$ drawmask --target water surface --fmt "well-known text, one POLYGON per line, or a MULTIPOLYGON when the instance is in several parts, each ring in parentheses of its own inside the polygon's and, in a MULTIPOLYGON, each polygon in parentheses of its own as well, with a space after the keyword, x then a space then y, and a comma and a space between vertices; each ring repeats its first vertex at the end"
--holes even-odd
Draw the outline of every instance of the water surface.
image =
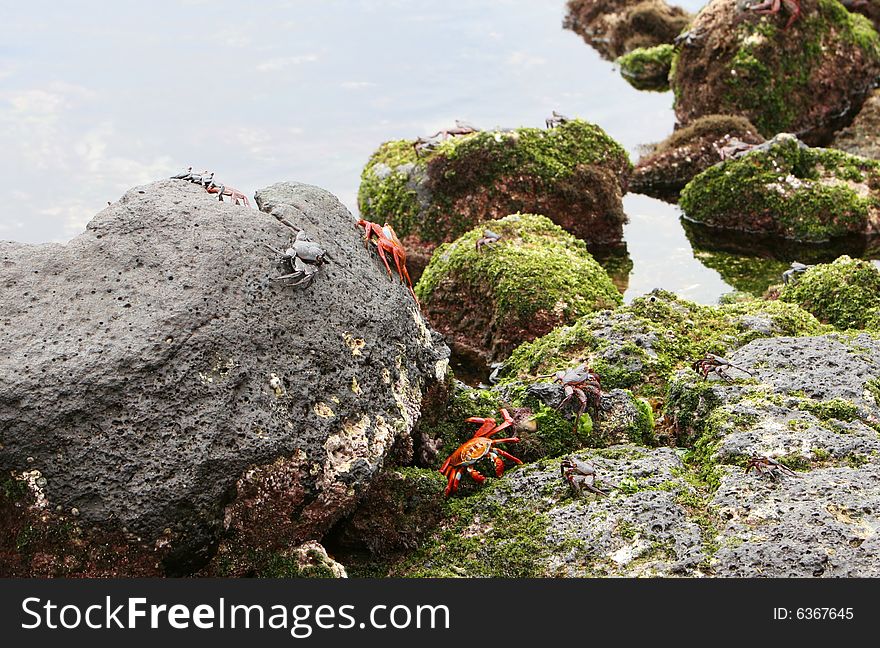
MULTIPOLYGON (((298 180, 326 187, 355 212, 360 171, 373 150, 385 140, 431 133, 459 118, 483 127, 541 126, 552 109, 597 123, 637 158, 639 146, 666 138, 674 125, 671 94, 635 91, 576 34, 562 29, 564 0, 433 0, 291 0, 242 4, 228 1, 79 2, 74 6, 44 0, 25 3, 4 2, 0 33, 0 209, 0 238, 29 242, 64 241, 78 233, 96 212, 132 186, 168 176, 187 165, 215 170, 217 178, 247 193, 281 180, 298 180)), ((624 201, 630 218, 625 235, 634 264, 626 299, 660 286, 699 302, 712 303, 731 288, 718 274, 695 258, 675 206, 632 194, 624 201)), ((681 4, 694 11, 702 2, 689 0, 681 4)))

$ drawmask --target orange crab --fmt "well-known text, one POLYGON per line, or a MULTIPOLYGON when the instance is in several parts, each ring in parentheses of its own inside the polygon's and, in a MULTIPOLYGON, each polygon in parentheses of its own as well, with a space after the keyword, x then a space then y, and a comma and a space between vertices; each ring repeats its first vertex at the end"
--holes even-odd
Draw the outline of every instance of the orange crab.
POLYGON ((406 251, 391 225, 387 222, 381 227, 376 223, 360 219, 357 224, 365 229, 364 240, 368 246, 371 240, 376 245, 378 253, 387 270, 390 277, 393 275, 385 253, 388 252, 392 254, 398 274, 407 285, 414 299, 418 302, 414 292, 412 283, 406 267, 406 251))
POLYGON ((494 434, 513 425, 514 421, 506 409, 500 409, 504 422, 498 425, 493 418, 470 417, 466 421, 480 424, 480 428, 475 432, 473 437, 465 442, 447 458, 439 472, 449 479, 445 491, 446 497, 455 492, 461 479, 463 472, 467 472, 469 476, 478 483, 482 483, 486 480, 483 475, 473 468, 473 464, 487 456, 494 461, 496 477, 502 477, 504 470, 503 456, 521 465, 522 461, 496 446, 501 443, 516 443, 521 440, 516 437, 497 439, 490 439, 494 434))

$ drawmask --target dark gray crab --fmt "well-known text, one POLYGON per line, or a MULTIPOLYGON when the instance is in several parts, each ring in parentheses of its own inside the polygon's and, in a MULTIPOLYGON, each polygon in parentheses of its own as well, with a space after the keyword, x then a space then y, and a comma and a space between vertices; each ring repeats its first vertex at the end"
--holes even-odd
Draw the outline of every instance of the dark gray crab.
POLYGON ((584 363, 577 367, 561 370, 553 374, 537 376, 540 378, 553 377, 553 382, 563 386, 564 397, 556 408, 561 410, 573 399, 577 399, 579 405, 574 424, 574 432, 578 429, 580 419, 584 412, 589 408, 593 409, 598 415, 600 411, 607 411, 610 406, 604 402, 600 376, 584 363))
MULTIPOLYGON (((560 464, 561 473, 563 477, 576 492, 579 497, 585 489, 586 490, 601 496, 608 496, 608 492, 604 491, 596 486, 597 476, 595 467, 585 462, 573 457, 569 457, 562 460, 560 464)), ((612 487, 616 485, 606 480, 600 480, 612 487)))
POLYGON ((705 357, 692 363, 691 368, 702 376, 704 380, 708 379, 710 372, 716 374, 727 382, 733 382, 734 379, 727 373, 730 369, 735 369, 751 376, 755 376, 753 372, 733 364, 727 360, 719 356, 710 353, 706 353, 705 357))
POLYGON ((572 120, 570 118, 560 113, 553 109, 551 116, 545 119, 546 128, 551 129, 567 123, 572 120))
POLYGON ((502 235, 496 233, 489 229, 485 229, 482 237, 476 240, 476 251, 481 252, 484 246, 491 248, 495 246, 502 237, 502 235))
POLYGON ((440 143, 450 138, 460 136, 472 134, 480 132, 479 128, 467 122, 460 120, 455 120, 455 126, 451 128, 442 129, 429 136, 417 138, 413 143, 413 148, 418 158, 423 151, 430 151, 437 147, 440 143))
POLYGON ((294 240, 286 250, 282 252, 267 244, 265 245, 280 258, 278 259, 285 263, 291 272, 272 279, 275 281, 289 281, 286 285, 296 287, 309 287, 320 267, 328 262, 328 257, 325 251, 316 243, 310 240, 303 230, 299 230, 294 240))
POLYGON ((767 476, 774 482, 778 481, 783 477, 799 477, 796 473, 789 468, 772 457, 756 455, 749 459, 745 468, 745 473, 749 473, 752 469, 760 476, 767 476))
POLYGON ((784 284, 787 285, 796 281, 798 275, 803 273, 813 266, 795 261, 791 263, 789 269, 782 273, 782 277, 784 284))

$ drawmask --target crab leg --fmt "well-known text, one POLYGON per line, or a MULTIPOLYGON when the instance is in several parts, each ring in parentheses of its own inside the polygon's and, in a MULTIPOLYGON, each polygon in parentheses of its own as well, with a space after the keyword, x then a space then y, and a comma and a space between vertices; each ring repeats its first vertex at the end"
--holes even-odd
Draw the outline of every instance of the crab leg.
POLYGON ((478 471, 471 466, 467 466, 466 470, 470 477, 480 484, 484 483, 486 478, 478 471))
POLYGON ((448 496, 456 491, 458 486, 458 483, 461 477, 461 470, 453 470, 449 472, 448 478, 448 482, 444 493, 448 496))
POLYGON ((499 448, 495 448, 493 451, 515 462, 516 464, 521 465, 523 462, 517 458, 505 451, 499 448))
POLYGON ((511 437, 513 438, 493 439, 492 442, 494 444, 505 443, 516 443, 520 442, 520 439, 516 437, 511 437))
POLYGON ((481 423, 481 427, 474 433, 474 437, 482 437, 490 435, 495 427, 495 420, 490 418, 471 417, 466 420, 466 422, 481 423))
POLYGON ((387 244, 381 239, 376 241, 378 253, 388 272, 389 277, 393 277, 392 271, 385 255, 385 251, 387 248, 387 244))

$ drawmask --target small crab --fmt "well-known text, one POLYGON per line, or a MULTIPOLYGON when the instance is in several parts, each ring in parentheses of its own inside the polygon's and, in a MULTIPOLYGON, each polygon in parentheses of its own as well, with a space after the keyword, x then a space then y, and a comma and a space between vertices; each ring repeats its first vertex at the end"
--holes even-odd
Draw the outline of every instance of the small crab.
POLYGON ((604 409, 603 402, 600 377, 597 373, 588 368, 586 364, 582 364, 577 367, 559 371, 555 373, 553 382, 563 385, 565 396, 557 408, 562 409, 572 398, 577 398, 580 404, 574 426, 574 432, 578 429, 580 418, 589 405, 595 410, 604 409))
POLYGON ((191 166, 184 171, 171 177, 171 179, 179 179, 203 186, 208 193, 218 194, 219 201, 223 201, 223 196, 229 196, 235 205, 240 205, 249 206, 249 202, 245 194, 233 188, 214 182, 214 172, 204 171, 200 173, 194 173, 191 166))
POLYGON ((502 237, 502 236, 488 229, 483 232, 483 236, 477 239, 476 244, 476 251, 481 252, 483 246, 494 247, 502 237))
POLYGON ((209 193, 214 193, 218 194, 218 198, 222 203, 224 195, 230 197, 235 205, 243 204, 245 206, 249 206, 248 197, 240 191, 227 186, 214 184, 213 181, 208 185, 206 185, 206 191, 209 193))
POLYGON ((452 137, 478 133, 480 129, 466 122, 459 120, 455 120, 455 126, 447 129, 442 129, 430 136, 417 138, 413 144, 413 148, 417 156, 420 156, 423 150, 431 150, 437 146, 440 142, 452 137))
POLYGON ((727 140, 727 143, 719 147, 716 143, 715 148, 719 156, 722 161, 741 157, 744 153, 748 152, 755 148, 755 145, 745 142, 738 138, 734 137, 727 140))
MULTIPOLYGON (((585 489, 601 496, 608 496, 607 492, 602 490, 596 486, 596 470, 592 465, 582 461, 573 457, 569 457, 562 460, 560 464, 561 473, 578 495, 579 497, 585 489)), ((611 482, 607 482, 609 485, 614 486, 611 482)))
POLYGON ((736 369, 749 375, 754 376, 752 372, 732 364, 722 357, 709 353, 707 353, 703 359, 693 362, 691 366, 693 370, 702 375, 705 381, 710 373, 714 373, 728 382, 734 381, 727 373, 727 369, 736 369))
POLYGON ((751 457, 748 461, 744 472, 747 473, 754 469, 757 474, 762 476, 766 475, 773 481, 778 481, 783 477, 797 477, 797 474, 777 460, 767 456, 756 455, 751 457))
POLYGON ((501 477, 504 472, 503 456, 521 465, 522 461, 496 446, 501 443, 517 443, 521 440, 516 437, 497 439, 489 438, 499 432, 513 425, 514 421, 506 409, 499 409, 504 421, 499 425, 494 418, 468 417, 467 422, 479 423, 480 427, 475 432, 472 438, 466 441, 447 458, 439 472, 448 478, 445 494, 448 496, 456 491, 463 473, 466 472, 475 482, 482 484, 486 478, 472 466, 483 457, 489 457, 494 463, 496 476, 501 477))
POLYGON ((385 253, 388 252, 392 254, 397 271, 402 281, 406 283, 414 299, 418 302, 413 287, 406 265, 406 251, 396 234, 392 226, 387 222, 381 227, 376 223, 360 219, 357 224, 365 229, 364 241, 367 246, 372 241, 376 246, 380 258, 388 271, 389 277, 393 276, 385 253))
POLYGON ((787 285, 796 281, 798 275, 803 273, 813 266, 795 261, 791 263, 789 269, 782 273, 782 278, 785 285, 787 285))
POLYGON ((300 286, 304 288, 310 285, 321 265, 327 264, 327 256, 325 251, 316 243, 310 240, 303 230, 299 230, 293 242, 283 253, 266 243, 266 247, 276 254, 280 260, 287 264, 290 272, 272 279, 276 281, 282 281, 293 280, 287 285, 295 287, 300 286))
POLYGON ((564 124, 572 120, 570 118, 560 113, 555 110, 553 110, 550 117, 546 118, 545 122, 546 128, 551 129, 564 124))
POLYGON ((779 13, 783 5, 789 11, 790 16, 784 28, 786 30, 800 17, 801 13, 800 0, 765 0, 759 4, 753 5, 748 8, 756 13, 761 14, 775 15, 779 13))

